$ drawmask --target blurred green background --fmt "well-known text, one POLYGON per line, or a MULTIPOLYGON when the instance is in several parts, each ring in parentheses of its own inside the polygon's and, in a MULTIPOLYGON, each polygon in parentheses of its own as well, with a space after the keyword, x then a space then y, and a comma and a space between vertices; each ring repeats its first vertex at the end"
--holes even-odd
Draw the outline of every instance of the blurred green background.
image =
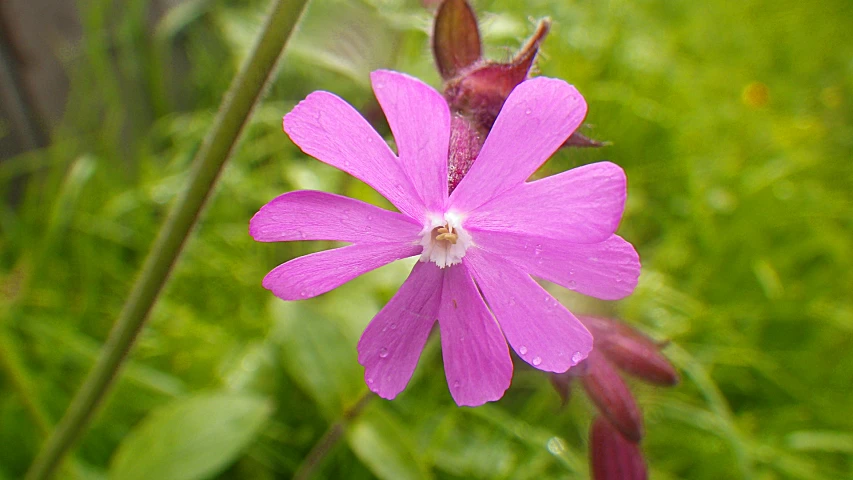
MULTIPOLYGON (((637 246, 644 265, 639 287, 627 300, 605 304, 549 287, 575 313, 612 314, 671 344, 665 351, 683 374, 682 384, 669 390, 630 382, 646 416, 645 453, 654 479, 853 479, 853 39, 853 4, 848 0, 639 1, 476 0, 488 57, 506 61, 536 25, 530 20, 550 16, 554 23, 538 63, 541 74, 575 83, 591 107, 584 134, 613 143, 604 149, 560 151, 546 166, 547 174, 607 158, 627 170, 630 200, 619 233, 637 246)), ((307 188, 331 191, 387 206, 370 188, 302 154, 281 131, 281 116, 311 90, 330 89, 358 107, 372 106, 367 73, 382 66, 414 74, 440 87, 429 49, 430 13, 414 0, 316 0, 311 4, 261 107, 257 108, 112 395, 60 476, 85 479, 291 478, 332 423, 340 421, 367 392, 354 347, 364 326, 402 283, 412 262, 392 264, 311 301, 281 302, 259 284, 275 265, 329 244, 257 244, 247 234, 247 221, 261 205, 284 191, 307 188)), ((40 11, 47 24, 74 27, 46 41, 68 83, 60 114, 42 114, 28 144, 7 117, 0 120, 0 140, 6 148, 0 171, 0 479, 19 479, 88 371, 122 303, 226 89, 261 25, 267 2, 189 0, 181 2, 91 0, 64 4, 71 17, 40 11)), ((316 478, 395 479, 587 478, 587 431, 594 408, 578 389, 565 410, 545 374, 517 362, 513 385, 502 401, 474 409, 456 407, 447 391, 438 342, 431 341, 408 388, 395 401, 368 400, 315 472, 316 478)), ((24 15, 5 2, 2 21, 7 40, 25 29, 24 15)))

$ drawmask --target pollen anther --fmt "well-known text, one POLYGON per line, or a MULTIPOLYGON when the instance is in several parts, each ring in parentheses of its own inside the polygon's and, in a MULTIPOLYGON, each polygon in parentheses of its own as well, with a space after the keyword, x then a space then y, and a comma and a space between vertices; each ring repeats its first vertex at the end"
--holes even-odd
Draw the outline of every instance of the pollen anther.
POLYGON ((421 244, 424 248, 420 261, 430 261, 443 268, 460 263, 467 249, 471 244, 471 237, 462 226, 462 218, 453 212, 449 212, 441 215, 432 215, 422 231, 421 244))
POLYGON ((446 225, 447 226, 437 228, 436 231, 439 234, 435 237, 437 241, 438 240, 447 241, 454 245, 456 244, 458 239, 458 235, 453 232, 452 226, 446 225))

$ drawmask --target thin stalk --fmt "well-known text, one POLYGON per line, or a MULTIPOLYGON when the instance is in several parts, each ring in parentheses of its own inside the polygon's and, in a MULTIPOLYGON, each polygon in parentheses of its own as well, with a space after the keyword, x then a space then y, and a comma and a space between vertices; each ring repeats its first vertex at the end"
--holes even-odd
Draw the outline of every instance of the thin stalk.
POLYGON ((46 436, 51 432, 52 424, 45 410, 39 402, 33 386, 14 345, 7 337, 5 332, 0 329, 0 371, 4 372, 10 383, 17 394, 25 410, 38 430, 41 436, 46 436))
POLYGON ((354 419, 358 416, 367 404, 375 395, 369 392, 365 392, 353 406, 344 411, 340 419, 330 426, 324 434, 312 448, 293 476, 293 480, 309 480, 323 461, 334 448, 342 437, 345 431, 345 427, 354 419))
POLYGON ((275 0, 256 43, 225 96, 212 126, 194 160, 187 187, 174 204, 147 258, 124 306, 95 365, 73 398, 63 417, 36 457, 26 476, 26 480, 42 480, 50 477, 68 451, 85 431, 117 376, 169 275, 221 171, 280 56, 308 0, 275 0))

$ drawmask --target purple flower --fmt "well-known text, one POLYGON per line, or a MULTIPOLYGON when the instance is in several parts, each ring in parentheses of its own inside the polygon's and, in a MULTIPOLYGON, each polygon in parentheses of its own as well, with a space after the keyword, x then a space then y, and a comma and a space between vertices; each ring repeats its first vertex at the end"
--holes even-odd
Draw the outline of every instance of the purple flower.
POLYGON ((523 360, 543 371, 564 372, 587 357, 593 340, 586 327, 531 278, 530 274, 601 299, 619 299, 633 292, 639 273, 639 258, 631 245, 614 233, 622 215, 626 194, 626 178, 619 166, 606 162, 588 165, 536 181, 525 181, 557 150, 585 118, 586 104, 578 91, 562 80, 540 77, 522 82, 509 96, 470 171, 450 194, 447 184, 451 115, 443 96, 417 79, 395 72, 377 70, 371 77, 374 91, 392 129, 399 155, 395 155, 386 143, 350 105, 329 92, 313 92, 283 118, 284 130, 305 153, 361 179, 388 199, 401 213, 392 212, 349 198, 317 191, 299 191, 283 194, 266 205, 251 219, 250 234, 258 241, 336 240, 350 245, 296 258, 273 269, 262 284, 283 300, 296 300, 318 296, 360 275, 398 259, 421 256, 397 294, 370 322, 357 346, 369 388, 383 398, 392 399, 408 384, 433 325, 438 320, 447 382, 456 404, 472 406, 499 399, 510 385, 513 367, 506 341, 523 360))

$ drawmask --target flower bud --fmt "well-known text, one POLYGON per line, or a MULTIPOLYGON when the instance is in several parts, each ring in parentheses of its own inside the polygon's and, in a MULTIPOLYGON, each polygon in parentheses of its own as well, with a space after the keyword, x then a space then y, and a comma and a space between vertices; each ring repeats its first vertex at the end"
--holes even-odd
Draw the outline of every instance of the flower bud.
POLYGON ((639 331, 623 323, 608 319, 584 316, 579 318, 595 337, 595 349, 600 352, 612 363, 622 370, 638 378, 654 384, 669 386, 677 384, 679 380, 679 375, 671 364, 660 352, 660 346, 639 331))
POLYGON ((490 62, 484 62, 466 71, 457 77, 449 79, 445 88, 445 95, 452 110, 467 113, 476 121, 478 128, 487 132, 491 129, 505 100, 516 86, 527 79, 540 45, 550 29, 550 19, 541 21, 535 33, 513 60, 505 64, 490 62))
POLYGON ((594 349, 584 362, 586 366, 586 374, 581 377, 583 385, 588 395, 599 410, 625 437, 635 443, 640 441, 643 436, 643 425, 642 416, 636 403, 629 389, 616 370, 598 350, 594 349))
POLYGON ((448 80, 455 77, 466 68, 481 60, 481 42, 476 17, 473 10, 466 0, 446 0, 440 6, 436 14, 436 18, 434 27, 433 50, 438 69, 443 79, 448 80))
POLYGON ((648 474, 643 456, 638 444, 628 441, 605 419, 598 417, 593 422, 590 429, 590 460, 593 480, 647 480, 648 474))

